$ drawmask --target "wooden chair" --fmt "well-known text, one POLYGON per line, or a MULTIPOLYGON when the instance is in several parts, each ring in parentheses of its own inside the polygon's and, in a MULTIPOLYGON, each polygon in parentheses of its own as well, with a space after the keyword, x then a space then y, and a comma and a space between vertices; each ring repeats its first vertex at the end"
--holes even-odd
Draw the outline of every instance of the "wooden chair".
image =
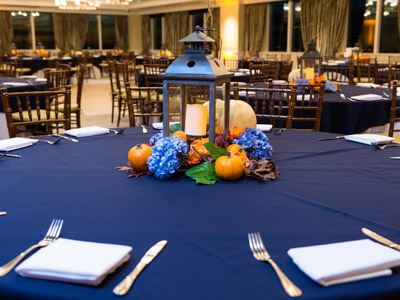
POLYGON ((357 82, 362 82, 373 83, 375 80, 375 70, 373 64, 370 59, 360 59, 357 64, 357 82))
MULTIPOLYGON (((81 116, 82 110, 81 106, 82 98, 83 84, 86 70, 84 65, 80 65, 77 74, 77 90, 76 103, 72 103, 72 100, 71 103, 70 107, 71 113, 71 128, 73 124, 74 126, 75 124, 76 128, 80 128, 81 126, 81 116)), ((61 103, 59 107, 59 110, 63 111, 63 104, 61 103)), ((53 103, 51 107, 54 112, 55 108, 55 107, 53 103)))
POLYGON ((243 61, 239 59, 234 59, 224 58, 224 64, 228 70, 235 71, 236 71, 240 68, 243 68, 243 61))
POLYGON ((289 81, 288 80, 288 78, 291 71, 292 71, 293 63, 292 61, 288 61, 286 62, 282 62, 281 67, 280 78, 278 79, 283 80, 289 81))
POLYGON ((159 78, 157 74, 164 73, 168 66, 169 65, 161 64, 150 64, 144 63, 144 71, 146 87, 158 87, 162 86, 162 82, 159 78))
POLYGON ((391 64, 400 63, 400 56, 391 56, 389 55, 388 59, 388 63, 391 64))
POLYGON ((242 99, 252 106, 257 118, 257 123, 264 119, 268 119, 270 124, 274 127, 278 127, 291 128, 292 126, 293 108, 297 93, 295 89, 265 88, 252 88, 239 86, 238 83, 234 83, 234 99, 237 100, 242 99))
POLYGON ((61 126, 67 130, 71 128, 71 114, 70 107, 71 101, 70 86, 63 88, 65 89, 54 91, 44 91, 8 93, 6 88, 1 89, 1 95, 9 133, 10 137, 17 137, 17 127, 23 126, 27 127, 31 126, 39 128, 39 129, 28 130, 35 136, 40 135, 47 135, 52 133, 52 126, 61 126), (14 113, 10 104, 10 99, 12 99, 16 105, 16 111, 14 113), (40 107, 41 102, 40 97, 45 98, 44 106, 40 107), (54 110, 51 110, 51 104, 54 104, 54 110), (61 104, 63 105, 63 110, 59 109, 61 104))
POLYGON ((267 53, 266 56, 266 61, 273 61, 275 60, 276 62, 277 58, 277 54, 275 54, 267 53))
POLYGON ((69 85, 70 85, 71 72, 70 69, 62 70, 53 70, 46 68, 45 70, 44 68, 45 77, 47 80, 47 90, 58 90, 69 85))
POLYGON ((16 77, 17 75, 16 66, 15 62, 1 62, 0 65, 0 77, 16 77))
POLYGON ((114 116, 115 108, 119 109, 118 108, 119 103, 120 99, 120 87, 117 86, 116 77, 117 76, 115 62, 112 60, 108 60, 108 69, 110 82, 111 92, 112 107, 111 120, 112 124, 114 121, 114 116))
POLYGON ((153 117, 158 117, 162 122, 163 110, 163 102, 162 87, 135 87, 131 88, 131 84, 126 82, 125 86, 127 99, 127 103, 129 115, 129 123, 131 127, 136 126, 135 118, 142 118, 142 124, 150 125, 153 117), (136 93, 140 96, 137 101, 132 98, 132 93, 136 93))
POLYGON ((249 79, 250 83, 264 83, 269 79, 271 78, 276 80, 278 79, 279 71, 279 65, 277 64, 260 64, 262 65, 254 64, 256 65, 250 64, 249 68, 250 70, 250 74, 249 79))
POLYGON ((23 62, 22 58, 18 58, 13 60, 15 62, 16 66, 16 72, 18 76, 21 76, 26 74, 30 74, 31 72, 31 68, 27 68, 23 67, 23 62))
POLYGON ((388 135, 393 138, 394 132, 400 132, 400 129, 395 129, 395 124, 399 122, 400 122, 400 106, 397 105, 397 94, 398 82, 399 81, 395 80, 392 85, 392 97, 390 118, 389 127, 389 131, 388 135))
POLYGON ((340 82, 345 83, 354 84, 354 68, 352 62, 349 62, 348 66, 322 65, 321 69, 322 73, 326 78, 328 80, 335 82, 340 82))

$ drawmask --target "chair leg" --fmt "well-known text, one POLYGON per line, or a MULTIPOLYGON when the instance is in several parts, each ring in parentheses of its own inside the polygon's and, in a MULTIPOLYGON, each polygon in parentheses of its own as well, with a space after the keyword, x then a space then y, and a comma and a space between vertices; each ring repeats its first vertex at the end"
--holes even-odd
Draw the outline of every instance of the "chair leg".
POLYGON ((122 102, 122 98, 120 97, 118 97, 118 114, 117 127, 121 126, 120 125, 121 115, 122 102))
POLYGON ((114 103, 115 99, 115 96, 112 95, 112 110, 111 119, 111 123, 115 122, 114 121, 114 111, 115 103, 114 105, 115 101, 114 103))

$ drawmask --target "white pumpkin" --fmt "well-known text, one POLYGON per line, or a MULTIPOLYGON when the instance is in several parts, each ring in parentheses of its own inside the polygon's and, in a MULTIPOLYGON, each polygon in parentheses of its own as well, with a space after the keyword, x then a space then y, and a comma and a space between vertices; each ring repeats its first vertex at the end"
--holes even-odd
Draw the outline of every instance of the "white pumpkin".
MULTIPOLYGON (((230 100, 230 115, 229 130, 231 131, 234 126, 238 127, 244 130, 246 127, 255 128, 257 124, 257 120, 256 115, 252 107, 247 103, 241 100, 230 100)), ((216 113, 215 118, 216 118, 215 122, 217 127, 224 128, 224 101, 220 100, 221 99, 216 99, 216 113)), ((202 105, 206 106, 208 109, 209 103, 208 101, 202 105)), ((209 114, 207 111, 207 117, 209 114)))

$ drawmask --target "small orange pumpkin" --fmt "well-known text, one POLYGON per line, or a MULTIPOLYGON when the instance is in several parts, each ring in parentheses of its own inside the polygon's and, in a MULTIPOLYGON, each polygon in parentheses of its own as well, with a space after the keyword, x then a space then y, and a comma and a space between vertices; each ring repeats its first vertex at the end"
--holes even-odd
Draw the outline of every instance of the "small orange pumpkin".
POLYGON ((186 136, 185 132, 178 130, 179 131, 175 131, 172 135, 172 136, 176 137, 180 137, 179 138, 187 143, 187 134, 186 136))
POLYGON ((148 169, 147 162, 148 159, 151 155, 151 146, 148 145, 143 143, 135 146, 131 148, 128 154, 128 159, 130 164, 134 170, 140 172, 145 171, 148 169))
POLYGON ((240 145, 236 144, 230 144, 226 149, 227 151, 231 153, 232 156, 236 156, 240 158, 244 163, 249 162, 249 160, 245 151, 244 150, 240 145))
POLYGON ((222 179, 222 180, 226 180, 231 181, 239 179, 243 174, 245 170, 245 168, 242 161, 239 157, 235 156, 231 156, 230 152, 228 152, 227 156, 222 156, 217 159, 215 165, 215 171, 218 177, 222 179))

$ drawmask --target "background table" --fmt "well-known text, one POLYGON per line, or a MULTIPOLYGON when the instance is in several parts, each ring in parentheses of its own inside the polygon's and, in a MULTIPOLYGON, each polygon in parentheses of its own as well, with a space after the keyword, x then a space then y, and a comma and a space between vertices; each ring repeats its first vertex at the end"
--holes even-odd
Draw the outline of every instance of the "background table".
POLYGON ((372 147, 343 140, 320 142, 316 138, 334 136, 327 133, 306 132, 287 130, 280 136, 269 133, 270 141, 274 148, 273 158, 282 174, 276 181, 264 183, 253 180, 222 182, 209 186, 198 186, 191 179, 180 177, 162 181, 150 176, 127 178, 126 174, 113 168, 127 164, 127 153, 132 146, 147 141, 155 131, 149 128, 149 134, 143 134, 140 128, 129 128, 121 135, 108 134, 103 136, 80 138, 78 143, 64 141, 54 146, 42 143, 13 152, 23 155, 22 159, 4 158, 0 161, 0 209, 9 213, 0 217, 0 264, 5 263, 42 238, 53 218, 65 219, 61 237, 72 239, 128 245, 133 247, 132 257, 127 264, 117 270, 98 287, 93 287, 19 277, 15 271, 0 279, 0 299, 117 299, 111 291, 134 267, 150 246, 163 239, 169 242, 165 249, 138 278, 126 299, 288 299, 271 267, 254 259, 248 246, 247 233, 259 231, 272 256, 288 277, 302 289, 304 295, 299 299, 398 299, 400 295, 399 277, 395 276, 333 286, 325 288, 313 282, 294 265, 287 254, 289 248, 361 239, 367 238, 361 233, 361 227, 367 227, 395 241, 400 241, 398 188, 400 184, 400 161, 390 160, 388 156, 400 156, 400 147, 377 150, 372 147))

